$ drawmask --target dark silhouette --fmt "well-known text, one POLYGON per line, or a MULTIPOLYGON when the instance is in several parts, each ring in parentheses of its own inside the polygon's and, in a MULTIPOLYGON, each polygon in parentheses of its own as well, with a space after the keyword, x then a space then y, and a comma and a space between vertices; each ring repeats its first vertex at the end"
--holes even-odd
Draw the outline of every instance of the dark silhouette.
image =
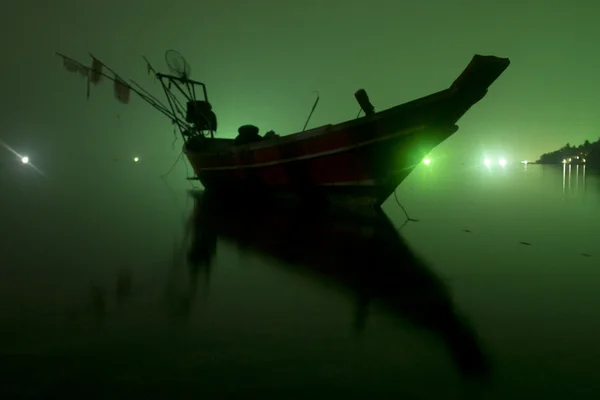
POLYGON ((589 167, 600 168, 600 139, 592 143, 588 139, 582 144, 578 146, 572 146, 568 143, 560 149, 548 153, 542 154, 540 158, 537 162, 539 164, 551 164, 572 163, 584 164, 589 167))
POLYGON ((156 73, 151 66, 148 71, 154 72, 164 91, 166 102, 161 101, 137 84, 127 85, 102 61, 101 65, 109 74, 99 71, 57 52, 67 70, 86 76, 90 73, 114 82, 118 100, 127 103, 131 91, 176 125, 185 143, 183 154, 188 160, 195 174, 188 179, 199 180, 203 187, 234 196, 247 197, 257 195, 296 197, 304 201, 354 206, 358 205, 380 207, 383 203, 422 160, 422 157, 459 130, 458 122, 473 106, 486 97, 491 86, 511 64, 508 58, 475 54, 465 69, 450 86, 426 96, 376 112, 365 90, 361 89, 354 94, 365 116, 306 130, 319 100, 318 94, 312 109, 302 130, 282 137, 259 135, 259 127, 252 125, 245 125, 239 128, 237 138, 217 138, 217 117, 208 99, 207 87, 204 83, 190 79, 191 67, 180 53, 172 49, 166 52, 165 59, 171 74, 156 73))
POLYGON ((193 238, 188 257, 197 264, 209 264, 215 255, 217 239, 227 241, 254 252, 279 259, 296 273, 306 274, 330 284, 329 287, 340 287, 355 294, 357 304, 353 328, 359 333, 366 328, 369 310, 372 306, 380 306, 395 316, 411 321, 415 326, 433 333, 443 341, 462 374, 468 377, 486 377, 489 371, 488 361, 473 331, 456 310, 447 287, 407 245, 383 212, 378 209, 369 210, 368 214, 352 215, 301 208, 285 209, 275 204, 253 204, 225 201, 206 192, 195 193, 195 208, 192 220, 193 238))

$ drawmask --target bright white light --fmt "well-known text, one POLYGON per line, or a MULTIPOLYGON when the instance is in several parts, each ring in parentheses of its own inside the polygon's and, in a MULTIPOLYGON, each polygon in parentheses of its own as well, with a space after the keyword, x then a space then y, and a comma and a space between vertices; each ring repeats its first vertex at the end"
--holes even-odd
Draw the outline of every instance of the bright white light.
POLYGON ((586 160, 585 158, 581 160, 583 161, 581 162, 584 162, 585 164, 586 160))
POLYGON ((566 164, 567 162, 566 158, 565 160, 564 158, 562 161, 563 164, 566 164))
POLYGON ((506 165, 506 160, 502 159, 499 160, 499 165, 503 167, 506 165))
POLYGON ((522 163, 526 165, 527 163, 528 165, 528 161, 526 160, 525 159, 522 163))
POLYGON ((29 162, 29 158, 27 156, 23 156, 21 159, 21 160, 23 164, 27 164, 29 162))
POLYGON ((138 161, 139 163, 139 158, 137 157, 135 157, 134 156, 133 161, 137 163, 138 161))
POLYGON ((486 158, 484 161, 484 163, 488 168, 491 164, 490 160, 486 158))
POLYGON ((423 161, 425 165, 429 165, 431 162, 432 161, 428 158, 425 158, 423 161))

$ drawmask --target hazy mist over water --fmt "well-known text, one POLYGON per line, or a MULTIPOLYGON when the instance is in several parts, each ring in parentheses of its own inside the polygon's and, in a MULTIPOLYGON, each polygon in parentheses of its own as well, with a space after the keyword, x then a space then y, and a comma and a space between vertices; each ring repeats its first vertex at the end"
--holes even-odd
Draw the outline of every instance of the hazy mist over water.
MULTIPOLYGON (((91 3, 78 0, 8 0, 0 17, 3 88, 0 140, 0 399, 23 396, 47 398, 266 398, 541 399, 599 399, 599 299, 600 175, 576 167, 521 165, 519 161, 599 138, 599 2, 429 0, 412 2, 346 0, 294 2, 259 0, 104 1, 91 3), (158 177, 168 172, 183 144, 174 141, 172 122, 136 97, 127 105, 117 102, 109 80, 89 89, 83 76, 67 72, 56 51, 89 65, 92 53, 124 79, 131 78, 164 101, 163 90, 147 71, 145 56, 159 72, 168 72, 164 53, 170 48, 179 51, 191 65, 193 78, 205 83, 219 123, 218 138, 235 138, 239 127, 248 124, 286 136, 302 129, 318 92, 321 98, 307 129, 354 119, 359 108, 353 93, 364 87, 378 111, 448 88, 476 53, 510 58, 511 65, 483 99, 459 121, 460 131, 429 154, 432 164, 420 166, 397 190, 398 199, 416 221, 404 225, 398 237, 387 221, 361 222, 334 219, 320 222, 302 214, 232 215, 197 205, 188 193, 190 172, 181 161, 163 182, 158 177), (483 157, 506 157, 508 166, 483 166, 483 157), (28 156, 30 164, 22 165, 13 151, 28 156)), ((392 196, 383 206, 394 227, 402 227, 406 216, 392 196)))
MULTIPOLYGON (((419 260, 405 279, 400 313, 375 302, 370 305, 365 330, 358 335, 352 326, 357 302, 354 292, 343 282, 263 254, 219 237, 208 280, 203 269, 192 283, 184 260, 191 244, 186 234, 194 204, 182 165, 163 183, 142 163, 125 168, 113 180, 95 181, 79 170, 80 180, 55 184, 21 168, 2 175, 3 195, 16 199, 2 206, 0 286, 0 364, 4 390, 15 390, 18 385, 57 394, 71 390, 84 395, 83 384, 95 385, 96 396, 107 398, 124 389, 180 397, 191 391, 213 398, 227 394, 239 396, 269 393, 307 395, 321 393, 383 397, 392 393, 421 399, 593 398, 598 389, 599 282, 600 176, 582 168, 511 164, 504 168, 435 161, 419 168, 397 190, 398 199, 417 222, 409 222, 399 232, 409 248, 400 255, 414 254, 419 260), (446 295, 466 335, 478 343, 490 366, 489 376, 479 379, 465 377, 460 366, 462 343, 444 327, 435 327, 436 317, 426 316, 428 308, 444 303, 446 295), (420 291, 421 284, 435 292, 434 301, 420 291), (411 282, 421 269, 428 271, 414 286, 411 282)), ((322 268, 337 261, 311 252, 328 248, 326 242, 315 248, 307 236, 298 255, 322 261, 322 268)), ((404 215, 392 196, 383 207, 395 227, 403 225, 404 215)), ((369 273, 387 260, 387 256, 364 262, 362 280, 371 281, 369 273)), ((398 269, 409 268, 398 258, 398 269)), ((259 229, 248 240, 262 235, 259 229)))

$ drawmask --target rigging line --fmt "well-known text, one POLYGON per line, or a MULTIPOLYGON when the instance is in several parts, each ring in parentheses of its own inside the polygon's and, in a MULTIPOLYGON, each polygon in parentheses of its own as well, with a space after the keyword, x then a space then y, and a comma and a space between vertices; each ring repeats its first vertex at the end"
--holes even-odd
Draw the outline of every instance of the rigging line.
POLYGON ((151 64, 147 57, 143 56, 142 57, 147 65, 148 72, 149 74, 152 73, 154 78, 155 83, 156 81, 156 76, 157 72, 156 71, 151 64))
MULTIPOLYGON (((158 108, 162 108, 162 110, 168 112, 168 110, 166 106, 160 102, 160 100, 150 93, 140 85, 131 79, 129 79, 137 88, 144 92, 145 96, 144 99, 149 102, 152 100, 153 104, 150 104, 158 108)), ((111 68, 102 61, 99 62, 102 64, 101 65, 114 75, 115 79, 112 80, 116 82, 116 78, 122 79, 119 74, 118 74, 111 68)), ((88 53, 93 59, 99 61, 99 59, 95 57, 92 53, 88 53)), ((126 85, 131 89, 133 89, 130 85, 126 85)), ((94 71, 97 72, 99 71, 94 71)))
POLYGON ((129 79, 132 84, 136 86, 139 90, 143 91, 148 97, 154 101, 154 106, 159 107, 159 106, 165 110, 168 111, 168 109, 157 97, 153 95, 132 79, 129 79))
POLYGON ((185 121, 187 117, 185 110, 184 112, 185 109, 179 100, 173 93, 169 93, 169 95, 173 101, 173 108, 178 112, 181 117, 182 120, 185 121))
MULTIPOLYGON (((188 100, 190 99, 188 94, 186 93, 185 92, 175 81, 171 79, 169 83, 169 90, 171 86, 171 84, 176 87, 179 91, 184 97, 188 98, 188 100)), ((167 79, 169 79, 168 77, 167 79)))
MULTIPOLYGON (((182 118, 182 120, 185 120, 185 114, 182 110, 184 108, 180 101, 171 90, 171 81, 167 86, 161 79, 160 81, 164 92, 168 102, 172 109, 174 110, 173 113, 178 112, 182 118)), ((180 126, 181 128, 181 124, 177 124, 180 126)))
POLYGON ((178 106, 178 110, 183 116, 183 110, 182 112, 183 106, 181 102, 175 95, 171 95, 172 98, 174 102, 178 106))
MULTIPOLYGON (((123 84, 127 86, 129 90, 130 90, 136 94, 142 99, 162 113, 170 119, 175 120, 177 119, 176 115, 170 112, 165 108, 156 107, 156 106, 152 100, 149 100, 148 96, 143 93, 125 82, 116 80, 115 78, 107 74, 100 71, 93 70, 92 68, 85 65, 80 62, 61 53, 56 52, 55 54, 60 57, 71 62, 88 71, 88 72, 93 71, 103 77, 113 82, 123 84)), ((105 67, 110 71, 112 71, 109 67, 105 67)))
MULTIPOLYGON (((105 68, 111 73, 114 75, 114 79, 111 79, 115 82, 122 83, 127 85, 129 89, 133 90, 133 89, 130 84, 126 84, 122 77, 102 61, 94 56, 92 53, 88 53, 90 57, 91 57, 95 60, 100 62, 103 68, 105 68)), ((153 96, 148 93, 146 96, 147 99, 148 96, 152 99, 156 100, 153 96)), ((100 71, 94 70, 95 73, 99 72, 100 71)), ((145 90, 143 91, 147 93, 145 90)))
MULTIPOLYGON (((130 85, 125 83, 120 76, 111 68, 102 61, 100 61, 103 67, 113 74, 114 78, 99 71, 94 70, 94 72, 99 74, 116 83, 123 83, 127 85, 127 87, 139 96, 146 102, 171 119, 177 119, 176 115, 169 111, 167 107, 161 102, 157 98, 131 79, 128 79, 140 90, 137 90, 130 85)), ((75 62, 89 71, 93 69, 82 64, 61 54, 57 53, 59 55, 64 58, 68 58, 70 60, 75 62)), ((93 54, 89 53, 90 57, 99 61, 93 54)))
POLYGON ((173 95, 172 94, 172 98, 174 102, 174 107, 183 119, 184 117, 185 119, 185 114, 183 110, 184 108, 180 101, 173 95))
POLYGON ((183 150, 182 150, 177 157, 175 161, 168 171, 159 178, 164 179, 173 171, 173 170, 182 157, 183 155, 183 150))
MULTIPOLYGON (((179 154, 175 161, 168 171, 166 173, 159 177, 162 180, 166 182, 165 180, 168 175, 173 171, 175 167, 183 157, 184 151, 183 153, 183 149, 179 154)), ((189 169, 187 164, 184 159, 184 165, 186 172, 186 173, 189 177, 189 169)), ((197 189, 200 187, 196 186, 195 186, 192 180, 190 180, 190 185, 191 183, 192 188, 197 189)))
POLYGON ((401 204, 397 196, 397 190, 398 189, 394 190, 394 197, 396 202, 403 211, 405 215, 406 219, 404 223, 398 228, 398 230, 402 229, 408 222, 419 222, 419 220, 411 218, 408 213, 404 206, 401 204))
MULTIPOLYGON (((186 175, 189 176, 190 176, 189 172, 188 165, 185 161, 185 158, 184 160, 184 166, 186 171, 186 175)), ((194 189, 198 189, 200 188, 199 186, 195 186, 193 180, 189 180, 190 184, 194 189)))
POLYGON ((174 139, 172 143, 172 148, 174 151, 175 147, 175 143, 177 142, 178 138, 175 128, 173 130, 174 135, 174 139))

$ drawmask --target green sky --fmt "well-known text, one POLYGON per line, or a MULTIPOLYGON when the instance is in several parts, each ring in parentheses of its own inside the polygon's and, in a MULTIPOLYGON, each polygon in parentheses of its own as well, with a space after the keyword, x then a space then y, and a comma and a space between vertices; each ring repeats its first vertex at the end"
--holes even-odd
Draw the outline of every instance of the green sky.
POLYGON ((386 1, 330 0, 296 2, 267 0, 123 1, 105 0, 94 5, 84 0, 32 1, 8 0, 0 19, 5 83, 2 105, 2 139, 16 149, 30 153, 50 165, 57 160, 66 168, 75 160, 99 160, 130 157, 134 153, 154 160, 163 169, 176 157, 180 147, 172 148, 172 126, 159 114, 137 99, 125 107, 112 99, 112 86, 94 88, 90 102, 85 101, 85 81, 65 72, 52 52, 59 51, 88 62, 88 50, 113 68, 160 93, 146 73, 141 54, 163 69, 165 49, 177 48, 192 64, 193 78, 206 82, 219 122, 219 135, 232 138, 240 125, 250 123, 285 134, 301 129, 314 99, 314 90, 319 90, 322 98, 310 124, 314 126, 355 117, 358 107, 352 93, 365 87, 378 110, 447 88, 476 53, 509 57, 513 64, 492 87, 487 97, 461 120, 459 132, 435 151, 451 159, 480 159, 483 154, 500 154, 510 160, 533 159, 568 142, 573 144, 600 138, 600 118, 598 110, 600 58, 598 47, 600 3, 590 1, 514 0, 456 0, 386 1))

